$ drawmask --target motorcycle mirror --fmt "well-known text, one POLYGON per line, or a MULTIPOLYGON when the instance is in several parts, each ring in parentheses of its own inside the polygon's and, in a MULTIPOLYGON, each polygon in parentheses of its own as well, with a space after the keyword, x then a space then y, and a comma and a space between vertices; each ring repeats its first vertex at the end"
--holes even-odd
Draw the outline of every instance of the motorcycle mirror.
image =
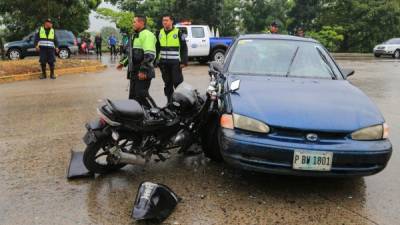
POLYGON ((168 187, 166 185, 149 182, 143 182, 139 187, 136 197, 133 211, 131 216, 136 220, 156 220, 160 222, 166 219, 172 212, 176 206, 179 201, 178 196, 168 187))
POLYGON ((236 80, 232 82, 231 82, 230 86, 230 90, 231 92, 235 92, 235 91, 239 90, 240 86, 240 80, 236 80))

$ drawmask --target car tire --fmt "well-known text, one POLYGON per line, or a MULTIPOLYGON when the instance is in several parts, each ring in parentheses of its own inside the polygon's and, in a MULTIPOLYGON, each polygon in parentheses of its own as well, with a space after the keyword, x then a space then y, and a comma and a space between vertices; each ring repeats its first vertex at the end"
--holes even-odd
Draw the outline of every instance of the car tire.
POLYGON ((381 57, 381 54, 379 54, 375 53, 374 56, 378 58, 381 57))
POLYGON ((393 58, 398 59, 400 59, 400 50, 396 50, 393 55, 393 58))
POLYGON ((214 61, 219 62, 217 63, 223 64, 223 63, 225 59, 225 53, 226 51, 222 49, 217 49, 213 51, 211 56, 211 60, 214 61))
POLYGON ((14 48, 12 49, 10 49, 7 54, 9 59, 12 60, 16 60, 21 59, 23 58, 21 50, 14 48))
POLYGON ((218 138, 219 123, 218 122, 218 116, 216 115, 208 121, 207 126, 207 127, 202 133, 202 148, 205 156, 216 162, 222 162, 223 160, 220 150, 220 148, 218 138))
POLYGON ((63 59, 67 59, 70 58, 71 53, 70 52, 68 48, 60 48, 59 51, 58 56, 59 54, 59 58, 63 59))

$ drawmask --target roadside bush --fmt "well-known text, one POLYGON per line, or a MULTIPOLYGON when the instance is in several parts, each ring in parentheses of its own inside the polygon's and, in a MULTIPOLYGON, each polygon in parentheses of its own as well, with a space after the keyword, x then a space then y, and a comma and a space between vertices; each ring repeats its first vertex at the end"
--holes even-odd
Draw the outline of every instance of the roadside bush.
POLYGON ((312 31, 307 33, 308 36, 317 40, 326 47, 329 51, 334 52, 338 51, 340 47, 340 46, 344 39, 343 33, 344 29, 340 26, 323 26, 321 30, 317 32, 316 31, 312 31))

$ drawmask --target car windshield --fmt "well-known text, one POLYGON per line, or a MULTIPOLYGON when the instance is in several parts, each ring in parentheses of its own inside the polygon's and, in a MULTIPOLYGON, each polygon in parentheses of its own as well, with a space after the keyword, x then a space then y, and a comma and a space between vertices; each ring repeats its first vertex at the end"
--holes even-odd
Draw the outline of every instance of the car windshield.
POLYGON ((238 41, 237 45, 232 53, 232 57, 228 68, 228 72, 235 74, 264 75, 269 76, 304 77, 332 79, 336 79, 340 73, 331 58, 320 44, 316 43, 300 41, 280 40, 252 39, 243 39, 238 41))
POLYGON ((400 38, 395 38, 391 39, 385 42, 385 44, 400 44, 400 38))

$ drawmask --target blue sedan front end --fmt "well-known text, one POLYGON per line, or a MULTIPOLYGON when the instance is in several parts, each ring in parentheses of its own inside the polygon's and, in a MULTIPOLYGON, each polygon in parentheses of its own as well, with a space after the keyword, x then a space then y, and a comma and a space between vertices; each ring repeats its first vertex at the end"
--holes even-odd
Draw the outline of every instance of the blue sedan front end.
POLYGON ((225 161, 234 166, 248 170, 277 174, 317 176, 362 176, 371 175, 379 172, 384 169, 391 155, 392 149, 391 144, 388 140, 370 141, 356 141, 345 137, 326 135, 320 135, 322 136, 318 143, 313 143, 305 141, 301 132, 294 134, 276 131, 268 135, 256 134, 244 131, 226 129, 222 129, 219 137, 221 153, 225 161), (294 152, 299 150, 314 151, 324 151, 333 153, 332 166, 330 171, 320 171, 298 170, 293 169, 294 152))
POLYGON ((240 81, 240 88, 224 96, 218 135, 218 141, 222 158, 231 165, 248 170, 278 174, 317 176, 363 176, 375 174, 383 170, 391 157, 392 146, 388 138, 388 128, 382 115, 373 102, 360 90, 349 83, 328 53, 314 40, 271 35, 273 36, 256 36, 239 38, 226 59, 224 87, 236 86, 240 81), (249 52, 259 56, 250 58, 245 55, 249 52))

